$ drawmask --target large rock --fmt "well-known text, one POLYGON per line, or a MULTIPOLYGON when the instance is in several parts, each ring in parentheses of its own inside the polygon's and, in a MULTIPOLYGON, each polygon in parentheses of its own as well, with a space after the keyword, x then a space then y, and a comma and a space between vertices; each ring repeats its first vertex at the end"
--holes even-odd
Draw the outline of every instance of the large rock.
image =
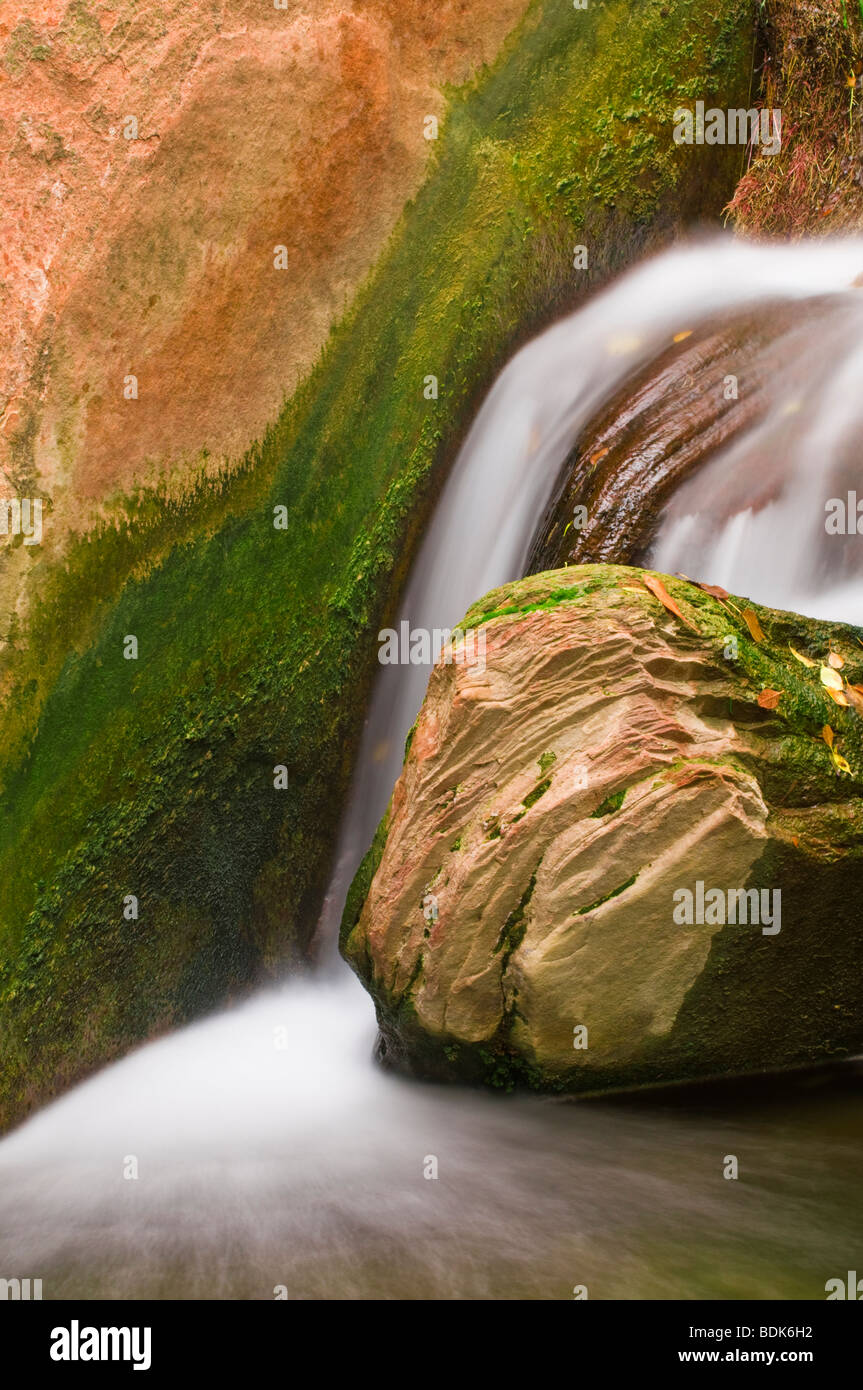
POLYGON ((387 816, 351 891, 343 925, 342 949, 375 998, 385 1059, 416 1074, 585 1091, 801 1064, 847 1053, 863 1043, 863 933, 856 898, 862 881, 863 753, 859 693, 847 687, 863 680, 863 650, 856 630, 768 610, 664 576, 660 590, 682 617, 654 595, 656 577, 637 569, 596 565, 542 574, 493 592, 471 610, 464 625, 486 643, 485 662, 457 660, 436 666, 387 816), (820 677, 830 651, 842 666, 838 706, 820 677))
POLYGON ((0 468, 55 504, 51 533, 88 526, 103 499, 153 481, 167 468, 175 491, 206 457, 211 467, 235 460, 262 434, 319 355, 328 334, 381 252, 408 198, 417 194, 434 145, 422 136, 426 113, 444 114, 444 84, 461 84, 493 57, 526 8, 526 0, 421 6, 412 0, 351 7, 334 0, 230 0, 215 6, 204 0, 119 0, 108 8, 61 0, 9 0, 0 19, 0 150, 4 171, 0 313, 0 365, 0 468), (123 378, 136 374, 140 389, 132 424, 123 378), (274 273, 275 246, 289 250, 289 274, 274 273))

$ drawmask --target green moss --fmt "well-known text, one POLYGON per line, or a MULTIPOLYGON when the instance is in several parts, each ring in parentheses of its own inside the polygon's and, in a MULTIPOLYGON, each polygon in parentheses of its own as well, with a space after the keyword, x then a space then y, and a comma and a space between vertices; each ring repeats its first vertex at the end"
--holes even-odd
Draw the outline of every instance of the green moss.
POLYGON ((539 865, 532 875, 517 906, 506 920, 494 948, 494 954, 503 953, 501 967, 503 971, 509 958, 522 941, 526 931, 526 914, 535 888, 539 865))
POLYGON ((403 758, 403 762, 406 761, 411 747, 418 723, 418 717, 414 722, 409 730, 405 740, 403 758))
POLYGON ((551 779, 545 779, 534 787, 523 800, 523 805, 527 811, 542 797, 549 788, 551 784, 551 779))
POLYGON ((584 915, 595 910, 603 904, 620 895, 633 885, 637 879, 637 873, 624 882, 590 904, 590 905, 577 909, 574 915, 584 915))
POLYGON ((20 22, 12 32, 3 54, 3 64, 8 74, 12 77, 18 77, 33 56, 38 43, 36 32, 29 18, 20 22))
POLYGON ((601 818, 613 814, 620 809, 625 798, 626 792, 625 788, 609 795, 591 814, 592 818, 601 818))
POLYGON ((698 709, 704 716, 732 720, 757 731, 761 725, 770 726, 770 741, 775 744, 775 727, 778 723, 785 731, 770 762, 762 767, 757 754, 743 760, 751 770, 757 765, 767 796, 783 801, 789 795, 802 804, 824 797, 824 772, 835 782, 833 798, 841 798, 849 785, 863 783, 863 721, 854 709, 837 707, 820 681, 819 668, 807 668, 792 657, 791 647, 821 662, 832 648, 845 658, 844 676, 850 683, 863 683, 863 630, 844 624, 823 622, 772 609, 733 594, 725 601, 709 595, 693 583, 674 576, 662 575, 664 585, 683 613, 688 625, 671 616, 647 588, 640 592, 630 586, 646 572, 635 567, 591 564, 535 575, 492 592, 471 608, 462 625, 466 628, 572 604, 595 603, 597 594, 606 595, 610 609, 619 604, 642 603, 655 619, 677 632, 680 644, 713 650, 716 671, 715 694, 701 696, 698 709), (825 723, 833 729, 837 747, 852 769, 850 775, 838 776, 822 734, 825 723), (778 708, 772 712, 758 707, 758 695, 767 688, 783 691, 778 708), (749 608, 757 615, 764 633, 764 642, 755 641, 742 614, 749 608), (737 645, 733 660, 725 655, 731 637, 737 645))
POLYGON ((386 843, 389 821, 389 809, 379 824, 369 850, 365 854, 348 890, 340 928, 339 945, 344 954, 349 951, 349 939, 358 922, 370 886, 378 867, 386 843))

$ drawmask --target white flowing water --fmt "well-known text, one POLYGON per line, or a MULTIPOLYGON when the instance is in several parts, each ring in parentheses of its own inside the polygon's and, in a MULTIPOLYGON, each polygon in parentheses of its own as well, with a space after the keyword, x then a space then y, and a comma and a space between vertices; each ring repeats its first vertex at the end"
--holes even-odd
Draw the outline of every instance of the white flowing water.
MULTIPOLYGON (((0 1277, 43 1278, 45 1297, 269 1297, 281 1285, 294 1297, 570 1297, 574 1284, 589 1284, 592 1297, 822 1296, 825 1279, 856 1265, 863 1222, 854 1191, 863 1109, 854 1074, 749 1107, 744 1099, 682 1109, 570 1104, 418 1085, 384 1073, 371 1062, 375 1028, 371 1002, 333 952, 345 890, 383 812, 401 764, 404 739, 422 701, 428 669, 405 665, 380 668, 319 929, 328 968, 138 1050, 48 1107, 0 1144, 0 1277), (745 1182, 723 1182, 722 1159, 728 1151, 744 1155, 745 1182), (425 1177, 434 1156, 439 1177, 425 1177)), ((499 376, 469 433, 421 546, 400 609, 412 629, 453 628, 476 598, 522 571, 535 527, 581 427, 629 374, 668 346, 670 336, 724 311, 758 303, 832 295, 863 323, 863 292, 850 286, 863 267, 860 241, 759 249, 723 239, 669 252, 635 270, 522 350, 499 376)), ((718 535, 714 507, 723 483, 719 460, 694 481, 712 477, 663 528, 656 553, 668 567, 729 584, 754 598, 852 617, 857 599, 806 562, 815 522, 800 498, 820 496, 863 393, 848 388, 863 364, 858 343, 836 333, 832 394, 803 403, 807 429, 788 456, 788 488, 775 507, 736 515, 718 535)), ((775 432, 764 432, 758 448, 784 440, 780 399, 775 432)))

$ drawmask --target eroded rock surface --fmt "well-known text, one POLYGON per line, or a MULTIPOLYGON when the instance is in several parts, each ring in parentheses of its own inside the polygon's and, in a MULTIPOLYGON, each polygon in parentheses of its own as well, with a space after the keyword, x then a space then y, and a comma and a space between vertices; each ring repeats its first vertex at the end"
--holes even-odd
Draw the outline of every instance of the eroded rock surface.
POLYGON ((0 17, 0 157, 3 167, 0 338, 0 467, 15 482, 67 500, 64 524, 88 521, 92 503, 189 461, 234 459, 267 426, 318 352, 423 176, 433 143, 424 138, 424 116, 443 113, 442 84, 462 82, 493 55, 525 9, 525 0, 426 7, 383 0, 353 8, 328 0, 274 5, 272 0, 156 0, 144 8, 135 0, 108 6, 81 0, 14 0, 0 17), (132 425, 123 385, 129 373, 139 380, 132 425), (288 250, 288 273, 274 272, 275 246, 288 250))
POLYGON ((487 595, 465 620, 486 638, 485 661, 436 666, 386 820, 352 890, 343 927, 343 950, 376 998, 384 1053, 392 1063, 423 1074, 586 1090, 789 1065, 840 1053, 863 1041, 860 983, 863 937, 853 900, 861 881, 861 717, 852 705, 838 707, 819 678, 829 650, 844 661, 842 683, 863 679, 863 653, 855 631, 708 595, 694 585, 663 578, 683 621, 641 583, 647 572, 615 566, 583 566, 536 576, 487 595), (731 923, 731 892, 756 889, 762 918, 731 923), (687 889, 697 918, 698 883, 720 893, 699 921, 685 922, 687 889), (758 641, 749 630, 753 613, 761 624, 758 641), (816 665, 806 666, 789 652, 790 645, 816 665))

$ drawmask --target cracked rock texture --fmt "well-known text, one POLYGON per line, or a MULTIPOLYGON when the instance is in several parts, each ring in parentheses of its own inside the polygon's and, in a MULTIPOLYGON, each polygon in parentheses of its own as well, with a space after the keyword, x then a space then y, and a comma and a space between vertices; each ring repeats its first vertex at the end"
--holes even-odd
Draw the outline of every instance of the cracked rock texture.
POLYGON ((739 617, 746 600, 723 601, 665 576, 688 625, 668 611, 641 582, 645 571, 596 564, 542 574, 487 595, 467 616, 486 635, 486 664, 442 663, 435 668, 385 823, 352 891, 343 927, 343 950, 376 998, 383 1056, 394 1065, 428 1075, 582 1091, 794 1064, 836 1055, 863 1040, 859 979, 863 936, 853 908, 861 877, 860 714, 833 704, 817 675, 789 655, 788 642, 817 660, 826 645, 846 655, 849 681, 863 668, 856 631, 759 608, 765 639, 756 643, 739 617), (781 931, 764 935, 760 923, 675 922, 673 893, 700 881, 708 888, 781 890, 781 931), (820 730, 829 721, 852 769, 840 777, 820 730), (759 707, 758 694, 766 687, 783 692, 776 711, 759 707), (738 642, 736 659, 725 656, 729 634, 738 642))

